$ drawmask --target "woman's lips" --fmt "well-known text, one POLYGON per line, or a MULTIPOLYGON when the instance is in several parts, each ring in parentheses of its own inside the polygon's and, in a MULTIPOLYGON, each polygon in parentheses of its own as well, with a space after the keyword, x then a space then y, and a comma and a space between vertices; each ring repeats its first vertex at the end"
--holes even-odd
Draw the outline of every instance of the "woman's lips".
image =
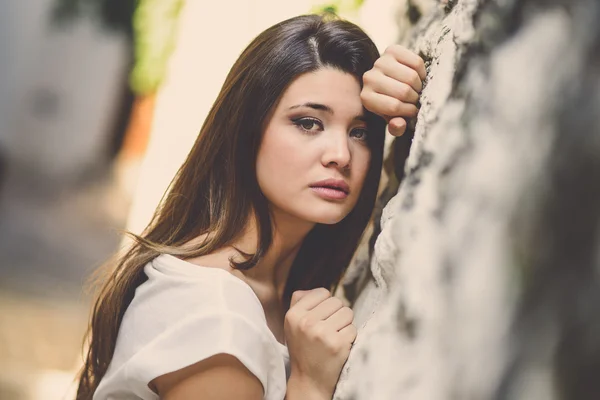
POLYGON ((341 190, 325 187, 314 186, 310 188, 318 195, 323 198, 327 199, 338 200, 344 199, 349 195, 341 190))

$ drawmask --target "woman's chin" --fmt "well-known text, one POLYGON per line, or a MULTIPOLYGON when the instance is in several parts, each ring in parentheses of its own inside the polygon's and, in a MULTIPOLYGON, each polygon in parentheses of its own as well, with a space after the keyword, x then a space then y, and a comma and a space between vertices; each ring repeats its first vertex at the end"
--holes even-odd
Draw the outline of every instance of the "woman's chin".
POLYGON ((340 222, 349 215, 352 210, 347 207, 340 207, 340 205, 336 205, 336 207, 324 207, 320 209, 317 207, 313 208, 309 214, 312 220, 316 223, 331 225, 336 224, 340 222))
POLYGON ((280 207, 278 208, 289 215, 293 215, 297 219, 302 220, 308 223, 317 224, 333 225, 338 223, 348 216, 351 211, 350 204, 336 204, 326 203, 322 201, 316 202, 309 202, 302 202, 300 208, 297 203, 288 208, 280 207))
POLYGON ((322 214, 317 216, 313 216, 310 220, 315 223, 327 225, 333 225, 338 223, 342 221, 348 214, 349 213, 331 213, 327 214, 322 214))

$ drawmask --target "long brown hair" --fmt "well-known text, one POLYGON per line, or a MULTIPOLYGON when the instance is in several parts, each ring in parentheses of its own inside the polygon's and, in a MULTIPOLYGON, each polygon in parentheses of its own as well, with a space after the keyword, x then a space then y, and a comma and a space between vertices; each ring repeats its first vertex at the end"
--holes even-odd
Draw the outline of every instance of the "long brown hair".
MULTIPOLYGON (((267 199, 260 191, 255 172, 256 159, 264 125, 270 112, 292 80, 302 74, 329 66, 354 75, 362 86, 362 75, 372 67, 379 54, 375 45, 358 26, 331 15, 305 15, 286 20, 271 27, 254 39, 233 65, 215 102, 211 109, 187 158, 178 171, 148 226, 140 236, 131 234, 136 241, 108 272, 94 305, 88 331, 89 347, 79 380, 77 400, 89 400, 107 370, 113 356, 120 324, 138 286, 147 280, 142 267, 163 252, 188 258, 208 254, 232 243, 252 214, 256 216, 259 241, 255 255, 250 253, 242 263, 230 260, 232 267, 244 270, 254 267, 272 244, 272 228, 267 199), (183 245, 193 239, 210 231, 204 242, 193 247, 183 245)), ((338 284, 354 253, 371 216, 380 179, 385 131, 385 120, 367 111, 371 162, 361 194, 354 209, 339 223, 332 225, 317 224, 306 237, 292 265, 284 293, 284 302, 287 309, 293 291, 318 287, 332 288, 338 284)))

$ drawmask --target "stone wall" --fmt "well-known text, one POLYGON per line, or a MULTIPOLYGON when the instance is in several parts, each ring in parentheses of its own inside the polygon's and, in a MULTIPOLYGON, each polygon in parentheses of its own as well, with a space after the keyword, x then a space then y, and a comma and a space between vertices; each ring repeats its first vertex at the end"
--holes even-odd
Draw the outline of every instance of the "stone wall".
POLYGON ((394 142, 385 166, 390 178, 376 211, 375 235, 361 247, 344 280, 343 290, 354 309, 359 334, 339 381, 335 400, 364 399, 458 400, 475 399, 600 399, 600 194, 600 3, 596 0, 449 0, 445 2, 414 0, 404 2, 399 18, 401 43, 420 53, 426 61, 428 73, 418 118, 405 135, 394 142))

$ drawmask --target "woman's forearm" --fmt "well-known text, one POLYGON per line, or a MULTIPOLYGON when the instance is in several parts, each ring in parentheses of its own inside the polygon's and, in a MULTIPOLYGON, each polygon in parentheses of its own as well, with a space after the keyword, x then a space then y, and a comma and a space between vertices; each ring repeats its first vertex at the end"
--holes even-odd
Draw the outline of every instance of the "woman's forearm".
POLYGON ((292 373, 287 383, 287 388, 285 400, 331 400, 333 395, 333 394, 314 385, 311 381, 300 376, 292 373))

